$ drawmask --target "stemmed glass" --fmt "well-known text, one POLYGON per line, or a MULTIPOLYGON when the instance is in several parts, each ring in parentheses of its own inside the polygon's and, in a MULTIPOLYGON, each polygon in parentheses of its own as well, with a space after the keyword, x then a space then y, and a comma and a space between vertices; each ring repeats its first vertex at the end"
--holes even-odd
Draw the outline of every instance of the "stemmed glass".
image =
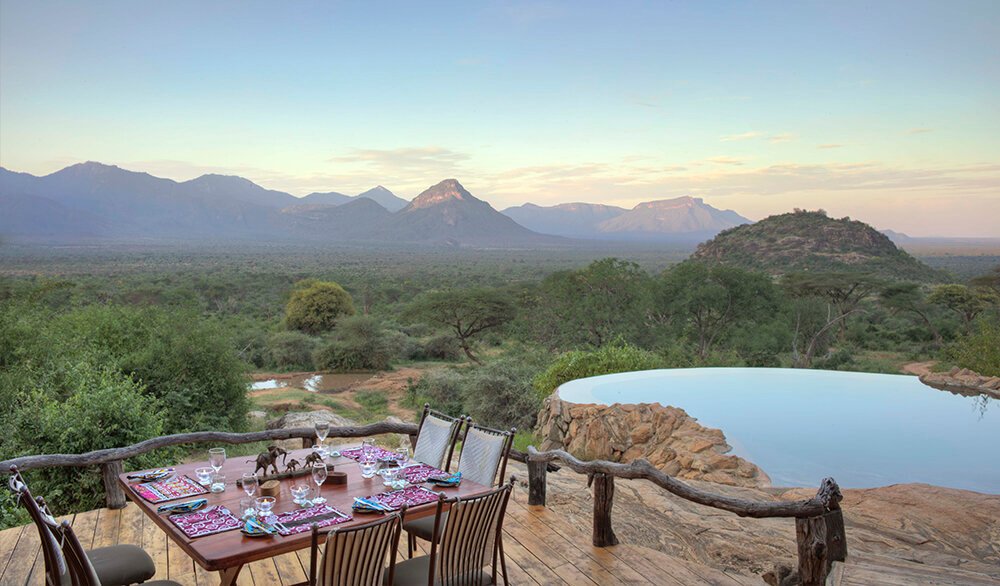
POLYGON ((323 446, 324 443, 329 433, 329 428, 330 426, 328 421, 316 421, 314 425, 317 438, 318 438, 318 445, 323 446))
POLYGON ((409 461, 410 455, 409 448, 406 446, 402 446, 395 450, 394 455, 396 463, 399 468, 404 468, 409 461))
POLYGON ((365 439, 362 443, 362 453, 366 456, 374 457, 373 456, 376 447, 374 439, 365 439))
POLYGON ((253 498, 257 491, 258 485, 258 479, 255 473, 243 473, 242 478, 242 488, 249 498, 251 505, 243 514, 249 516, 257 513, 253 510, 252 503, 254 502, 253 498))
POLYGON ((326 502, 325 498, 321 496, 321 487, 328 475, 326 464, 321 462, 322 463, 314 463, 312 467, 312 476, 313 480, 317 486, 316 491, 317 496, 312 501, 313 504, 322 504, 326 502))
POLYGON ((216 447, 208 450, 209 454, 209 462, 215 473, 219 472, 223 466, 226 460, 226 453, 225 448, 216 447))

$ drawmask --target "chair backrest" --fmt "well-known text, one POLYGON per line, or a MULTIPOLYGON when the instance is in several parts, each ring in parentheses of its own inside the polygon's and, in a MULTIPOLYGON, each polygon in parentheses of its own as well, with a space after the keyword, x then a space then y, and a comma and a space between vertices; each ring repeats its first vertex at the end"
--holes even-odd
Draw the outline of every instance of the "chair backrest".
POLYGON ((496 563, 496 554, 506 508, 513 486, 510 482, 484 495, 466 499, 457 498, 453 500, 445 523, 441 523, 440 516, 445 501, 440 499, 431 543, 429 584, 447 586, 479 586, 482 582, 483 567, 496 563))
POLYGON ((507 431, 498 430, 472 424, 470 418, 463 440, 458 469, 462 474, 463 480, 468 480, 488 486, 492 486, 503 479, 516 428, 512 428, 507 431))
POLYGON ((388 557, 389 567, 387 583, 392 583, 395 566, 395 557, 402 528, 402 518, 405 513, 405 506, 400 512, 388 515, 379 520, 359 526, 343 529, 335 528, 327 533, 323 556, 317 570, 318 539, 320 531, 314 523, 312 530, 312 547, 310 571, 310 586, 382 586, 388 557))
POLYGON ((413 460, 441 469, 446 470, 450 467, 454 449, 464 417, 453 418, 431 409, 429 405, 425 403, 413 449, 413 460))
POLYGON ((46 585, 52 586, 70 585, 70 577, 68 567, 60 545, 58 534, 59 525, 46 506, 43 499, 33 497, 27 485, 16 466, 11 466, 8 484, 10 489, 16 496, 18 503, 27 510, 39 533, 45 567, 46 585))
POLYGON ((58 527, 58 533, 63 546, 74 586, 101 586, 101 583, 92 564, 83 547, 68 521, 64 521, 58 527))

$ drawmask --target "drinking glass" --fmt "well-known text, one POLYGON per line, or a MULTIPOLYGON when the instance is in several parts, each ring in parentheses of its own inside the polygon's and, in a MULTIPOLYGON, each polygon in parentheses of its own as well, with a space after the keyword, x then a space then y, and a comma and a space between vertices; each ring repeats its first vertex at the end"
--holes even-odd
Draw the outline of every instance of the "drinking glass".
POLYGON ((241 518, 245 519, 256 515, 256 511, 254 508, 254 501, 252 498, 244 497, 240 499, 240 504, 241 518))
POLYGON ((322 445, 326 439, 329 433, 329 421, 316 421, 314 426, 318 440, 318 444, 322 445))
POLYGON ((219 493, 224 492, 225 488, 226 479, 226 475, 219 473, 213 473, 210 489, 210 492, 215 493, 219 493))
POLYGON ((325 459, 328 455, 326 448, 320 444, 312 445, 312 450, 319 455, 321 459, 325 459))
POLYGON ((395 459, 398 467, 401 468, 405 467, 409 460, 410 456, 409 448, 405 446, 402 446, 395 450, 395 459))
POLYGON ((327 468, 325 463, 314 463, 312 469, 312 477, 314 482, 317 486, 316 491, 316 497, 312 500, 313 504, 322 504, 326 502, 325 498, 320 495, 321 487, 327 477, 328 473, 327 468))
POLYGON ((221 470, 226 460, 226 452, 224 448, 217 448, 219 447, 209 449, 209 461, 210 465, 217 474, 221 470))
POLYGON ((249 497, 253 497, 257 491, 258 485, 258 479, 255 473, 244 473, 242 476, 242 487, 243 489, 249 497))
POLYGON ((372 439, 365 439, 362 443, 362 453, 367 456, 370 456, 374 454, 376 446, 375 445, 375 441, 372 439))
POLYGON ((195 472, 198 481, 202 486, 206 486, 210 485, 214 471, 211 467, 207 467, 196 468, 195 472))
POLYGON ((375 476, 377 468, 377 462, 374 457, 369 454, 363 454, 361 458, 358 462, 362 477, 366 479, 369 479, 375 476))

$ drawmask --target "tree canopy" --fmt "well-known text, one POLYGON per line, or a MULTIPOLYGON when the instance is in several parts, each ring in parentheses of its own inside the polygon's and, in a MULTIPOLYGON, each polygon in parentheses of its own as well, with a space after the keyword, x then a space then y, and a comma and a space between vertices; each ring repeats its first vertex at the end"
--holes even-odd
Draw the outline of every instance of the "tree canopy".
POLYGON ((471 361, 480 364, 481 360, 474 354, 472 346, 475 337, 482 332, 503 326, 515 318, 515 308, 506 295, 498 290, 477 289, 437 291, 428 293, 417 299, 407 310, 407 316, 411 319, 422 319, 446 327, 453 332, 462 350, 471 361))
POLYGON ((354 314, 355 310, 351 296, 338 283, 310 280, 296 285, 286 306, 285 319, 288 327, 311 334, 318 334, 332 330, 340 317, 354 314))

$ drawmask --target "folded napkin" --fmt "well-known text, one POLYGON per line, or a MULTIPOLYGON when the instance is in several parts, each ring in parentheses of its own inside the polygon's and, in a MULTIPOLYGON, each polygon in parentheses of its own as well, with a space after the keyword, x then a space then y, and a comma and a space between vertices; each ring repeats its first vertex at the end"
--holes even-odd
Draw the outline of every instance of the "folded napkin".
POLYGON ((435 485, 446 487, 452 487, 457 486, 461 483, 462 477, 462 472, 457 472, 450 475, 445 474, 445 475, 432 476, 427 479, 435 485))
POLYGON ((194 511, 199 509, 207 504, 207 499, 201 498, 185 502, 162 505, 156 510, 160 513, 184 513, 194 511))
POLYGON ((251 517, 247 517, 241 530, 241 532, 246 535, 253 537, 259 537, 267 535, 274 535, 278 530, 272 525, 262 523, 251 517))
POLYGON ((175 469, 171 467, 172 468, 162 468, 134 473, 127 475, 127 479, 132 480, 137 480, 143 482, 148 482, 162 479, 174 473, 175 469))
POLYGON ((357 512, 367 513, 384 512, 391 512, 393 509, 382 504, 374 500, 355 497, 352 509, 357 512))

